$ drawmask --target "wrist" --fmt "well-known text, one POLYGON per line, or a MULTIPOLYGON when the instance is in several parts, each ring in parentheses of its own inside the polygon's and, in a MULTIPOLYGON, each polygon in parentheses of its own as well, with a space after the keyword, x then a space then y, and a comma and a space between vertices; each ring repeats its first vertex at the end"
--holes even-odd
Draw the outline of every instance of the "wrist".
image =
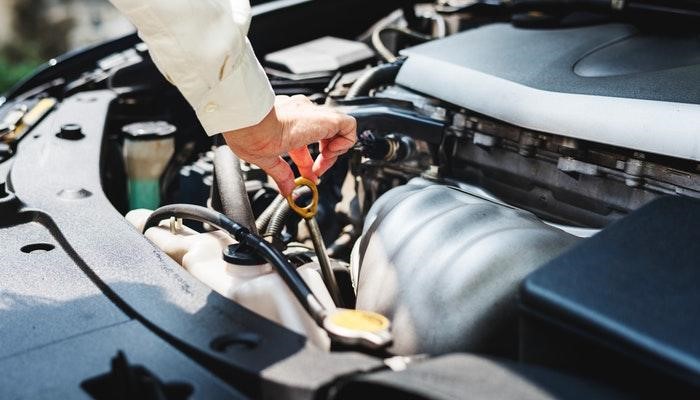
POLYGON ((278 119, 275 108, 273 107, 264 118, 257 124, 225 132, 223 134, 226 140, 231 139, 250 139, 254 137, 260 139, 267 137, 271 139, 281 136, 283 129, 283 123, 278 119))

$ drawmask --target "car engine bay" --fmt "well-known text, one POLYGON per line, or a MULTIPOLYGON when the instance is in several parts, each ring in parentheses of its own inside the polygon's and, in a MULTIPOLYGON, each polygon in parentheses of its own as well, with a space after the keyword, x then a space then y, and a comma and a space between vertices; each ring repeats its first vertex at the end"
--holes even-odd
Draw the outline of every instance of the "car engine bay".
MULTIPOLYGON (((23 393, 37 374, 55 375, 26 397, 72 397, 78 389, 94 398, 356 398, 361 396, 419 398, 619 398, 696 397, 700 381, 699 313, 697 228, 700 217, 700 35, 692 9, 670 27, 643 8, 625 15, 543 7, 536 2, 516 1, 516 11, 496 2, 442 1, 424 4, 335 0, 326 5, 268 3, 255 7, 250 37, 277 95, 301 96, 356 117, 358 141, 319 181, 315 219, 330 259, 332 280, 315 254, 308 227, 261 169, 237 158, 219 137, 206 137, 191 107, 151 62, 147 48, 134 34, 55 61, 0 99, 1 143, 0 237, 8 253, 0 287, 1 342, 0 367, 20 366, 0 380, 10 395, 23 393), (128 381, 130 396, 102 397, 117 385, 128 381), (148 397, 140 391, 146 376, 163 397, 148 397), (324 21, 286 35, 302 21, 324 21), (343 13, 363 8, 342 26, 343 13), (82 364, 55 373, 65 362, 82 364)), ((309 204, 314 191, 295 191, 296 204, 309 204)))

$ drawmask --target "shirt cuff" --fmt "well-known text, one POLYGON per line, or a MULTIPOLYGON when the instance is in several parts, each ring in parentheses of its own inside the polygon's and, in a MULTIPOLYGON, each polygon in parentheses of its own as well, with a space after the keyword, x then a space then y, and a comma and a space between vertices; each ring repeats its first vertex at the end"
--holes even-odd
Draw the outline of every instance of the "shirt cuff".
POLYGON ((240 55, 239 62, 227 76, 206 93, 195 109, 197 116, 205 131, 210 136, 224 132, 243 128, 258 124, 270 111, 274 104, 275 96, 266 74, 257 59, 250 44, 247 39, 243 54, 240 55))

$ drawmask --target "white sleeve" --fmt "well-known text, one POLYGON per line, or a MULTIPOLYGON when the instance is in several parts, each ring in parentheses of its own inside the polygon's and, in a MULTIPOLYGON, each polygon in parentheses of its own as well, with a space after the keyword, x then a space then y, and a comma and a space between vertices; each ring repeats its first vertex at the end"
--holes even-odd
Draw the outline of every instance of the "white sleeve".
POLYGON ((194 109, 207 134, 212 135, 257 124, 268 114, 274 104, 274 96, 271 86, 246 37, 251 17, 249 0, 110 0, 136 26, 140 37, 148 46, 153 61, 164 76, 177 87, 194 109))

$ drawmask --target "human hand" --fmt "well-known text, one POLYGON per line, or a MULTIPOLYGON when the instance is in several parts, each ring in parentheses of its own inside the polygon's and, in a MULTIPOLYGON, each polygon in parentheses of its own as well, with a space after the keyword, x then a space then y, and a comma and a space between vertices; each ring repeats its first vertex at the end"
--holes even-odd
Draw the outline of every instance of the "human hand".
POLYGON ((287 152, 298 168, 302 176, 314 181, 334 164, 338 157, 349 150, 356 141, 356 122, 354 118, 327 107, 316 105, 303 95, 290 96, 277 96, 272 111, 257 125, 223 133, 226 143, 240 158, 258 166, 274 179, 283 195, 290 195, 294 188, 294 175, 289 165, 280 157, 287 152), (307 145, 319 142, 320 153, 316 160, 312 159, 307 145))

